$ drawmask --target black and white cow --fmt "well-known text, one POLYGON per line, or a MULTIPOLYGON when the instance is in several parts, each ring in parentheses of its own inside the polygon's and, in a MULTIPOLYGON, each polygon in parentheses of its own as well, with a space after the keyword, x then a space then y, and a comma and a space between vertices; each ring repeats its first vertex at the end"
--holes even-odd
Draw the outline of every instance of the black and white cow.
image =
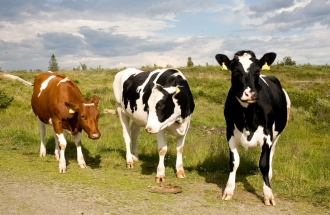
POLYGON ((185 176, 182 159, 182 155, 185 139, 190 123, 190 117, 193 112, 195 106, 191 92, 187 81, 183 74, 178 70, 174 69, 166 69, 156 70, 152 72, 145 72, 132 68, 128 68, 116 74, 113 85, 113 89, 116 101, 117 110, 123 129, 123 135, 126 146, 126 168, 133 168, 134 161, 138 161, 138 150, 137 141, 139 133, 141 127, 145 127, 147 133, 156 134, 158 143, 159 159, 159 163, 157 169, 156 182, 165 182, 165 173, 164 158, 167 151, 167 146, 165 138, 165 130, 176 137, 176 148, 177 152, 176 167, 176 176, 183 179, 185 176), (132 142, 132 153, 130 147, 130 142, 132 142), (131 119, 133 124, 129 125, 131 119))
POLYGON ((230 172, 229 177, 222 199, 227 200, 231 199, 234 195, 236 172, 240 162, 240 158, 238 152, 238 143, 242 144, 244 148, 248 149, 250 147, 260 146, 262 150, 259 163, 259 167, 262 174, 264 183, 263 185, 264 203, 267 205, 276 205, 270 184, 272 176, 272 158, 274 154, 276 143, 287 122, 291 103, 287 94, 277 78, 271 76, 267 77, 259 74, 263 64, 271 65, 276 57, 276 53, 266 53, 259 61, 252 51, 238 51, 231 61, 226 55, 218 54, 215 57, 220 65, 224 65, 232 71, 231 83, 231 87, 228 93, 224 111, 227 127, 227 139, 230 150, 230 172))

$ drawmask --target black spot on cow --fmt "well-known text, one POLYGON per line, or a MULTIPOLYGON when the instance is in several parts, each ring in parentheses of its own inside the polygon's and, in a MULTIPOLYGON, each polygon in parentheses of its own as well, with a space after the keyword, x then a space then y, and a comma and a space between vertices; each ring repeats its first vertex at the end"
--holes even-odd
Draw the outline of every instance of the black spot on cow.
POLYGON ((129 102, 132 113, 137 110, 137 105, 136 101, 140 98, 140 93, 139 95, 138 87, 142 85, 150 74, 150 72, 145 72, 136 74, 131 75, 124 83, 123 86, 123 92, 122 97, 125 108, 126 110, 129 102))

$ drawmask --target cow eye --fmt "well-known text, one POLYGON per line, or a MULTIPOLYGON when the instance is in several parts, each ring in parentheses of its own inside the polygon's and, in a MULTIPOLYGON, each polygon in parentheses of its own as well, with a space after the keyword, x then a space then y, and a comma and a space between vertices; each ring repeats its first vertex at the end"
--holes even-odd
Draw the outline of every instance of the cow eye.
POLYGON ((240 76, 242 74, 237 70, 233 70, 233 75, 236 76, 240 76))
POLYGON ((164 109, 165 105, 162 103, 157 103, 156 108, 156 109, 160 110, 164 109))
POLYGON ((80 115, 82 116, 80 117, 84 119, 86 117, 84 115, 80 115))

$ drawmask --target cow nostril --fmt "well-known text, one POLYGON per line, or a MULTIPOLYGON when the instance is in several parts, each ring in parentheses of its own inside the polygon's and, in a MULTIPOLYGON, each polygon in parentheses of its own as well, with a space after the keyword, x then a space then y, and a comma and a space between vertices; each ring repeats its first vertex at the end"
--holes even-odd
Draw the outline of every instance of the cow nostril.
POLYGON ((100 136, 100 134, 96 133, 95 133, 91 135, 92 139, 98 139, 100 136))
POLYGON ((145 130, 146 130, 146 132, 150 133, 152 129, 150 128, 152 127, 147 126, 145 130))

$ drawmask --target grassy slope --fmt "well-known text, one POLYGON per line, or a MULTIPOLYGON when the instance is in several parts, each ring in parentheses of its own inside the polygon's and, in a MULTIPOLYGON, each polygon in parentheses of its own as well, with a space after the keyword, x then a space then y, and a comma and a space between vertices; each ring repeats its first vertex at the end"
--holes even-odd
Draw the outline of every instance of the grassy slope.
MULTIPOLYGON (((101 114, 99 124, 102 137, 95 141, 89 140, 85 134, 83 138, 83 151, 87 164, 91 166, 92 170, 82 171, 76 167, 76 151, 72 138, 67 135, 68 143, 66 154, 69 169, 67 174, 63 176, 57 173, 58 163, 53 159, 54 141, 49 125, 47 135, 47 151, 49 155, 44 159, 38 158, 39 146, 39 136, 36 119, 31 111, 30 100, 32 88, 13 81, 0 79, 0 90, 15 98, 7 110, 0 109, 0 156, 3 160, 0 164, 0 171, 4 174, 17 174, 17 177, 34 177, 44 180, 54 179, 60 181, 69 181, 96 186, 101 189, 108 186, 121 190, 134 190, 145 189, 145 183, 152 185, 158 161, 157 144, 154 136, 141 132, 139 146, 140 161, 134 170, 125 170, 125 149, 122 138, 120 125, 117 116, 101 114)), ((292 101, 291 117, 288 126, 282 135, 277 145, 273 166, 274 170, 272 185, 275 195, 283 199, 310 202, 315 206, 329 208, 330 176, 330 148, 329 144, 330 112, 330 68, 326 66, 274 67, 263 74, 278 76, 292 101)), ((176 180, 174 172, 175 160, 175 146, 173 137, 167 136, 169 149, 166 159, 166 174, 168 181, 173 180, 183 186, 188 183, 201 182, 214 183, 221 187, 225 186, 228 176, 228 149, 224 133, 225 123, 223 115, 223 107, 228 89, 230 85, 230 71, 220 71, 220 67, 196 67, 192 68, 180 68, 188 79, 195 99, 196 109, 193 115, 191 129, 187 137, 184 152, 184 163, 187 173, 188 180, 176 180)), ((83 72, 62 71, 76 82, 85 96, 98 95, 100 99, 99 109, 101 113, 104 108, 115 108, 111 85, 116 70, 107 70, 103 69, 83 72)), ((262 181, 258 166, 260 148, 247 150, 240 149, 241 163, 237 176, 237 188, 252 192, 262 190, 262 181)), ((37 73, 31 72, 15 72, 14 74, 32 82, 37 73)))

